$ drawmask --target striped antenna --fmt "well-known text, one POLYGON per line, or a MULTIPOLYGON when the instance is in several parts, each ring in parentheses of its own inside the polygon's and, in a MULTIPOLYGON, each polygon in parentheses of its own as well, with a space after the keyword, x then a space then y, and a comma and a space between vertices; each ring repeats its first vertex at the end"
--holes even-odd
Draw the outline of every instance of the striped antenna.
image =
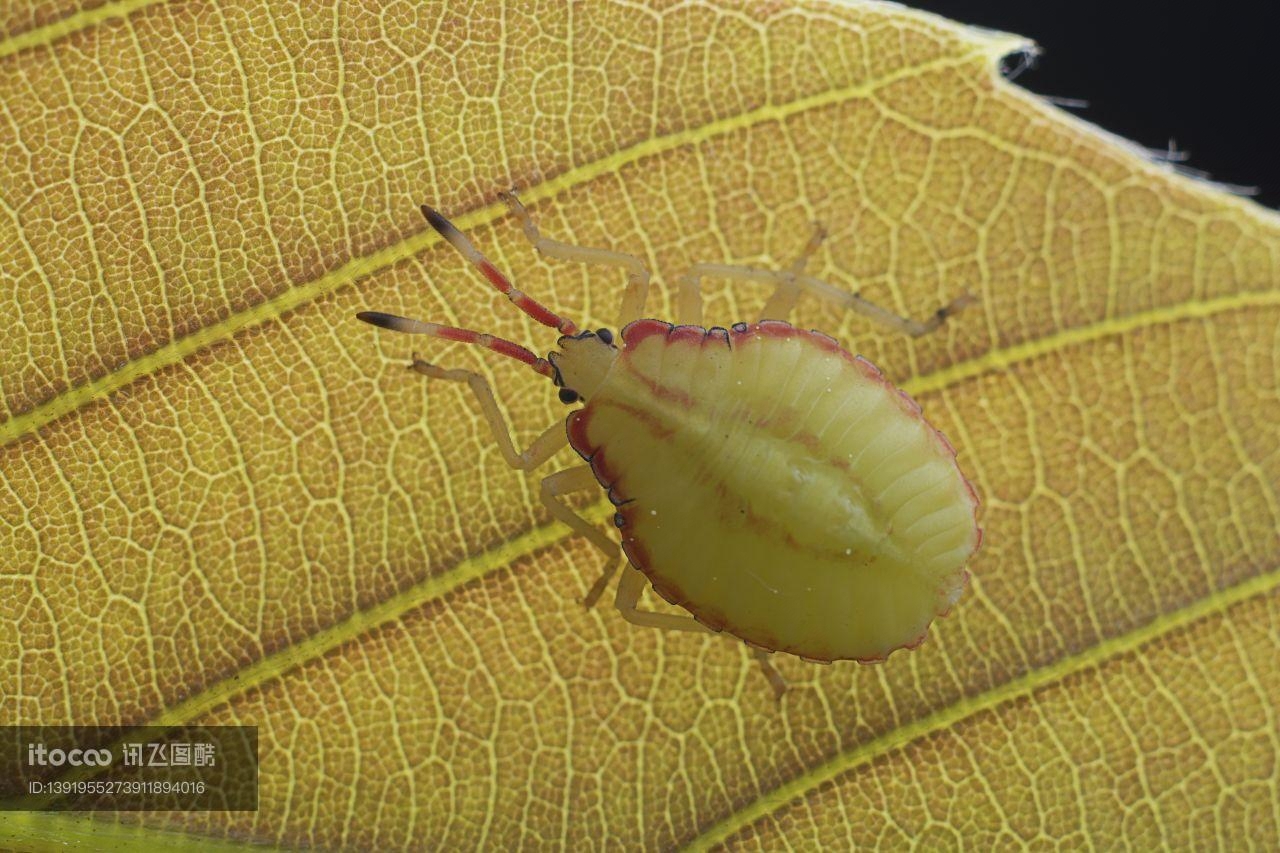
POLYGON ((571 335, 577 332, 577 326, 571 321, 561 317, 526 294, 514 288, 510 281, 488 261, 454 225, 436 210, 425 204, 421 206, 422 213, 432 227, 469 261, 477 267, 497 290, 505 295, 523 312, 539 323, 557 329, 561 334, 571 335))
POLYGON ((464 329, 411 319, 380 312, 366 311, 357 313, 357 318, 378 327, 409 334, 419 334, 441 339, 477 345, 526 364, 539 374, 551 378, 555 378, 555 370, 547 360, 539 357, 531 351, 513 342, 487 334, 464 329))

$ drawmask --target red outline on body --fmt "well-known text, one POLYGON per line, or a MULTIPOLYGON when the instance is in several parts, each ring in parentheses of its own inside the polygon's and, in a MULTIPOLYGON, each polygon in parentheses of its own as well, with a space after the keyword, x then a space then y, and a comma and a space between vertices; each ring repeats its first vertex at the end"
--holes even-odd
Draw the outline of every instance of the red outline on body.
MULTIPOLYGON (((934 436, 937 449, 952 460, 971 501, 976 534, 971 549, 962 564, 961 590, 968 584, 967 564, 981 546, 984 534, 979 522, 980 500, 972 484, 959 468, 954 447, 944 435, 925 419, 921 407, 912 397, 891 383, 876 366, 862 356, 851 354, 830 336, 815 330, 803 330, 783 321, 767 320, 756 323, 737 323, 730 328, 677 325, 655 319, 640 319, 627 324, 621 331, 622 357, 650 337, 663 335, 668 344, 724 345, 732 348, 754 337, 801 338, 823 352, 839 354, 866 378, 887 389, 906 414, 922 422, 934 436)), ((678 588, 674 588, 650 571, 650 558, 641 539, 629 535, 635 513, 641 509, 637 502, 617 490, 618 473, 610 469, 604 447, 592 445, 587 436, 592 410, 589 399, 584 407, 570 414, 566 420, 566 429, 570 445, 591 467, 597 479, 617 508, 615 523, 620 532, 622 550, 630 563, 646 575, 656 592, 666 600, 689 611, 693 618, 712 630, 733 633, 732 627, 694 609, 678 588)), ((898 649, 916 649, 925 639, 934 619, 930 619, 920 634, 874 658, 817 658, 789 652, 778 644, 759 646, 769 651, 782 651, 817 663, 851 659, 861 663, 880 663, 898 649)), ((935 619, 947 616, 953 605, 935 609, 935 619)), ((684 396, 667 388, 666 396, 675 398, 684 396)), ((940 599, 951 594, 948 590, 939 592, 940 599)), ((662 394, 663 389, 654 388, 655 393, 662 394)))

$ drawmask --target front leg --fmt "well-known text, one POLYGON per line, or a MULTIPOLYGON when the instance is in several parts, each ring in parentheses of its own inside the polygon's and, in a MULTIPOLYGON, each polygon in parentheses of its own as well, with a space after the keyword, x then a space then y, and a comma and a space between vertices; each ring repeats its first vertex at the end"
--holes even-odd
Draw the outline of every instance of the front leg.
POLYGON ((510 429, 500 411, 491 387, 485 378, 476 373, 462 369, 445 369, 421 359, 415 352, 410 369, 434 379, 466 383, 471 388, 504 458, 513 468, 528 471, 538 467, 568 443, 566 430, 562 422, 553 423, 522 452, 516 450, 510 434, 510 429))

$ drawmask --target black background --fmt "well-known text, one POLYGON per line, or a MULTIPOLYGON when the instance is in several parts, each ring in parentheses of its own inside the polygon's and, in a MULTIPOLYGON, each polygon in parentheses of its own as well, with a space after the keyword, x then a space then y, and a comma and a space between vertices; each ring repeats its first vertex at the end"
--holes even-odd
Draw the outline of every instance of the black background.
POLYGON ((1103 2, 1055 0, 908 0, 905 4, 965 23, 1031 37, 1043 50, 1033 67, 1017 76, 1017 84, 1040 94, 1086 100, 1088 107, 1069 111, 1144 147, 1164 151, 1174 139, 1178 150, 1190 156, 1183 166, 1207 172, 1214 181, 1257 188, 1256 201, 1270 208, 1280 208, 1280 30, 1270 4, 1181 0, 1163 4, 1126 0, 1103 2))

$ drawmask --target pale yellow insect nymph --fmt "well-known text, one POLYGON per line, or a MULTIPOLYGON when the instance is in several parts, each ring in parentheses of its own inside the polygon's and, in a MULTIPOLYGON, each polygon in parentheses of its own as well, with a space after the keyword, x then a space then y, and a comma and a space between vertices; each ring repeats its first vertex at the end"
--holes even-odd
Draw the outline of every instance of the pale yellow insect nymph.
POLYGON ((551 513, 606 553, 611 562, 586 597, 588 607, 598 599, 625 556, 629 564, 614 600, 623 617, 636 624, 676 630, 724 631, 751 644, 779 696, 785 685, 766 654, 783 651, 811 661, 882 661, 892 650, 918 646, 934 616, 945 614, 964 590, 968 562, 981 544, 976 493, 959 470, 952 445, 924 419, 919 406, 863 358, 851 355, 830 337, 777 320, 702 328, 699 280, 707 276, 772 283, 776 289, 765 310, 769 316, 786 317, 801 291, 833 301, 915 337, 931 332, 972 300, 963 295, 922 323, 903 318, 803 273, 804 263, 823 237, 820 230, 791 269, 779 272, 716 264, 698 264, 680 279, 681 326, 641 317, 650 274, 637 258, 609 251, 572 246, 543 238, 518 199, 505 196, 534 246, 550 257, 618 266, 629 271, 618 340, 609 330, 584 331, 513 287, 439 212, 423 207, 428 222, 522 311, 562 334, 546 360, 517 344, 485 334, 368 311, 359 318, 385 328, 480 345, 525 363, 560 387, 561 401, 584 404, 517 453, 486 380, 473 372, 443 369, 415 357, 412 368, 431 377, 469 383, 508 463, 531 471, 569 443, 588 463, 551 474, 542 480, 541 497, 551 513), (615 505, 620 542, 604 534, 562 501, 567 493, 599 486, 615 505), (636 605, 646 583, 690 616, 642 611, 636 605))

